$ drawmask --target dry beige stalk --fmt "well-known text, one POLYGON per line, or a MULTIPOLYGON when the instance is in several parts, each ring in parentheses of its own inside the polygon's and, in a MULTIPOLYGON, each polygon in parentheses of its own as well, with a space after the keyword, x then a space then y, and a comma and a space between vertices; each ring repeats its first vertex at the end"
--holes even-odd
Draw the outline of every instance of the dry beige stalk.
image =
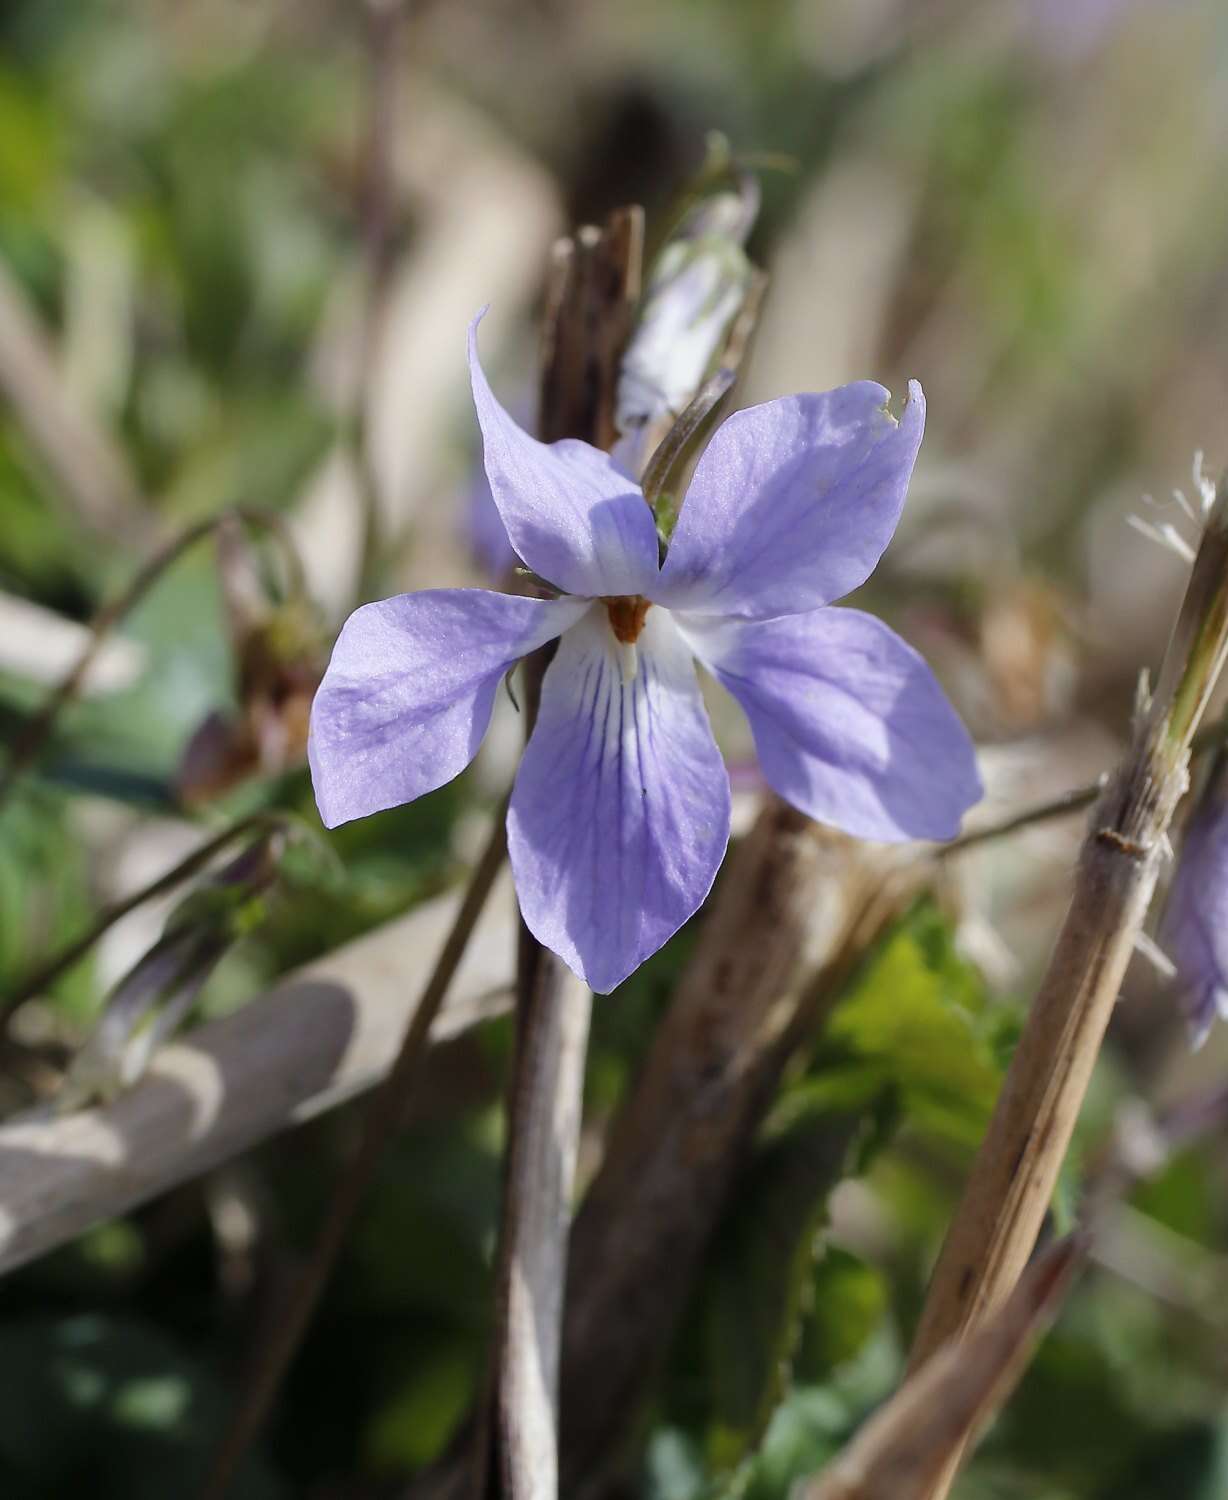
MULTIPOLYGON (((1153 699, 1141 704, 1133 747, 1098 802, 1077 866, 1071 905, 935 1269, 913 1349, 912 1366, 917 1369, 942 1345, 979 1327, 1001 1305, 1017 1282, 1036 1243, 1126 969, 1147 912, 1165 853, 1168 826, 1187 785, 1190 745, 1228 648, 1228 491, 1221 484, 1153 699)), ((956 1460, 926 1493, 928 1500, 942 1500, 955 1473, 956 1460)))
POLYGON ((705 923, 704 938, 657 1034, 631 1097, 612 1131, 605 1160, 587 1195, 573 1233, 563 1352, 563 1488, 571 1495, 616 1458, 664 1354, 705 1246, 788 1059, 803 1036, 812 1033, 848 971, 851 958, 899 909, 878 903, 880 882, 854 860, 848 840, 822 831, 774 796, 769 796, 750 834, 732 855, 705 923), (865 925, 869 906, 878 908, 878 921, 865 925))
MULTIPOLYGON (((542 948, 522 925, 517 993, 517 1043, 510 1099, 488 1425, 475 1450, 474 1492, 514 1500, 553 1500, 558 1492, 558 1373, 572 1195, 582 1111, 582 1094, 592 997, 556 955, 542 948)), ((616 439, 614 411, 618 372, 640 288, 644 216, 637 207, 616 211, 602 229, 587 227, 555 247, 547 293, 539 428, 542 439, 578 438, 608 449, 616 439)), ((542 681, 553 650, 545 647, 525 664, 525 734, 532 733, 542 681)))
POLYGON ((951 1342, 935 1353, 861 1429, 839 1457, 825 1471, 802 1488, 798 1500, 923 1500, 953 1457, 989 1421, 1011 1393, 1025 1369, 1038 1338, 1057 1313, 1082 1254, 1078 1242, 1069 1239, 1052 1246, 1031 1267, 1007 1301, 984 1327, 962 1344, 951 1342))

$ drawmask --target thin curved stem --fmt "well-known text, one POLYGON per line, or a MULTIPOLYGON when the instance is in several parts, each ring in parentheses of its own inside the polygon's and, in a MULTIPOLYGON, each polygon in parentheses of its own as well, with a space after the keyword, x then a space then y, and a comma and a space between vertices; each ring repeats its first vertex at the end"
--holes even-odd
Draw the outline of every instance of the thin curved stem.
POLYGON ((53 730, 60 713, 75 698, 104 641, 172 565, 195 544, 214 533, 227 521, 235 517, 248 525, 269 530, 286 549, 293 577, 301 578, 297 553, 278 516, 244 507, 234 507, 192 525, 162 546, 140 567, 125 589, 101 607, 91 625, 91 635, 74 663, 17 736, 0 777, 0 808, 4 805, 19 778, 37 758, 53 730))
POLYGON ((1091 806, 1103 790, 1104 777, 1095 782, 1069 790, 1057 797, 1024 809, 998 823, 977 829, 935 849, 933 857, 942 860, 1040 823, 1067 816, 1091 806))
MULTIPOLYGON (((1009 816, 1001 822, 975 830, 935 849, 934 858, 942 860, 1040 823, 1060 818, 1083 810, 1093 805, 1107 784, 1107 775, 1103 774, 1093 782, 1069 790, 1056 797, 1033 805, 1009 816)), ((1203 728, 1194 736, 1190 749, 1191 757, 1195 759, 1206 752, 1224 749, 1228 741, 1228 714, 1219 721, 1203 728)))
POLYGON ((86 931, 17 983, 13 989, 0 1003, 0 1017, 10 1013, 24 1002, 45 989, 80 960, 109 929, 136 908, 176 888, 205 866, 223 850, 241 838, 262 828, 281 826, 289 820, 279 813, 259 812, 245 817, 230 825, 191 853, 170 870, 136 891, 105 908, 86 931))

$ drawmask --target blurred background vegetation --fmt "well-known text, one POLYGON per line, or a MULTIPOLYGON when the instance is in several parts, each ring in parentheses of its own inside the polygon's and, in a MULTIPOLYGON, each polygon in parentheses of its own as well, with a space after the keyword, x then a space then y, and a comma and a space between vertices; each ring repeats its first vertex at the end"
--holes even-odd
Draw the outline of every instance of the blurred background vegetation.
MULTIPOLYGON (((930 422, 904 527, 866 596, 932 659, 984 748, 986 818, 1089 780, 1113 761, 1141 666, 1157 663, 1184 570, 1125 521, 1188 480, 1194 450, 1228 460, 1228 12, 1212 0, 637 0, 406 0, 403 6, 316 0, 7 0, 0 10, 0 733, 10 742, 72 657, 86 620, 184 527, 239 505, 277 512, 285 534, 226 530, 184 551, 126 619, 92 682, 0 809, 0 985, 6 993, 103 907, 162 872, 228 819, 259 809, 293 811, 318 830, 302 756, 305 707, 335 628, 355 602, 405 588, 483 580, 471 526, 476 438, 462 364, 464 325, 488 301, 487 366, 509 406, 530 404, 542 267, 555 234, 632 199, 647 205, 650 251, 717 129, 762 174, 763 210, 750 249, 773 276, 743 401, 868 378, 925 384, 930 422)), ((791 1072, 705 1264, 631 1465, 626 1491, 671 1500, 727 1494, 783 1500, 897 1383, 927 1272, 1055 923, 1079 829, 1058 823, 966 856, 859 968, 823 1036, 791 1072), (866 1107, 855 1158, 835 1195, 800 1169, 814 1123, 854 1098, 866 1107)), ((342 1109, 0 1280, 0 1472, 11 1500, 71 1493, 137 1500, 187 1491, 217 1430, 253 1337, 308 1241, 354 1122, 342 1109)), ((388 1157, 270 1431, 235 1492, 253 1497, 389 1495, 442 1450, 482 1381, 509 1026, 495 1019, 455 1043, 388 1157)), ((1228 1495, 1228 1193, 1221 1122, 1133 1190, 1020 1392, 961 1482, 964 1499, 1133 1500, 1228 1495)), ((475 769, 418 805, 369 820, 293 848, 254 928, 229 950, 202 994, 204 1016, 239 1006, 277 975, 403 912, 456 880, 514 762, 515 713, 508 703, 475 769)), ((1124 1125, 1215 1088, 1228 1051, 1219 1033, 1192 1059, 1169 996, 1136 964, 1102 1061, 1056 1219, 1124 1125)), ((113 983, 157 937, 166 907, 145 906, 9 1019, 0 1100, 11 1113, 46 1094, 113 983)), ((703 918, 596 1010, 583 1171, 588 1171, 703 918)), ((749 748, 736 714, 713 705, 733 761, 749 748)))

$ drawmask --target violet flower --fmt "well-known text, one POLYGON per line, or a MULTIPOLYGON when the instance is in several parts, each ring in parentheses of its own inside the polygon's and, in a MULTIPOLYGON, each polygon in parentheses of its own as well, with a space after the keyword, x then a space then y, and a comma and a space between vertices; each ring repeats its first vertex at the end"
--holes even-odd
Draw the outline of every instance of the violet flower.
POLYGON ((879 620, 858 611, 826 607, 863 583, 896 528, 923 430, 925 402, 915 382, 900 423, 885 410, 889 392, 871 381, 779 400, 736 413, 717 430, 697 466, 663 564, 653 516, 638 487, 604 453, 579 440, 540 444, 517 426, 491 393, 477 359, 475 323, 470 330, 470 373, 492 491, 518 556, 560 596, 542 600, 476 590, 429 590, 362 606, 345 623, 313 707, 309 752, 320 815, 330 827, 416 798, 457 776, 479 748, 502 677, 521 657, 557 637, 560 644, 545 676, 538 719, 515 780, 508 816, 509 854, 522 913, 530 931, 598 992, 609 992, 667 940, 705 900, 726 850, 731 789, 700 694, 696 657, 735 695, 748 716, 765 778, 782 797, 819 821, 871 840, 949 839, 981 791, 970 739, 924 661, 879 620))
POLYGON ((1196 1049, 1204 1043, 1217 1013, 1228 1019, 1228 799, 1214 792, 1194 813, 1187 828, 1159 934, 1160 945, 1175 967, 1179 998, 1189 1029, 1191 1047, 1196 1049))

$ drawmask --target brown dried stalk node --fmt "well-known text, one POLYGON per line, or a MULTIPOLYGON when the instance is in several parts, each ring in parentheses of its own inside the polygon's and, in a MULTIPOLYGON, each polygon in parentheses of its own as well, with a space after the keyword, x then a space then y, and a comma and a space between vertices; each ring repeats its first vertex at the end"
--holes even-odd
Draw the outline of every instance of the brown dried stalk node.
MULTIPOLYGON (((1039 1234, 1130 956, 1147 913, 1167 847, 1167 830, 1188 782, 1189 748, 1228 652, 1228 487, 1221 481, 1154 693, 1140 692, 1133 745, 1096 805, 1077 865, 1070 907, 936 1266, 913 1348, 911 1369, 918 1370, 949 1340, 967 1338, 994 1314, 1019 1280, 1039 1234)), ((958 1451, 923 1499, 943 1500, 959 1463, 958 1451)))

